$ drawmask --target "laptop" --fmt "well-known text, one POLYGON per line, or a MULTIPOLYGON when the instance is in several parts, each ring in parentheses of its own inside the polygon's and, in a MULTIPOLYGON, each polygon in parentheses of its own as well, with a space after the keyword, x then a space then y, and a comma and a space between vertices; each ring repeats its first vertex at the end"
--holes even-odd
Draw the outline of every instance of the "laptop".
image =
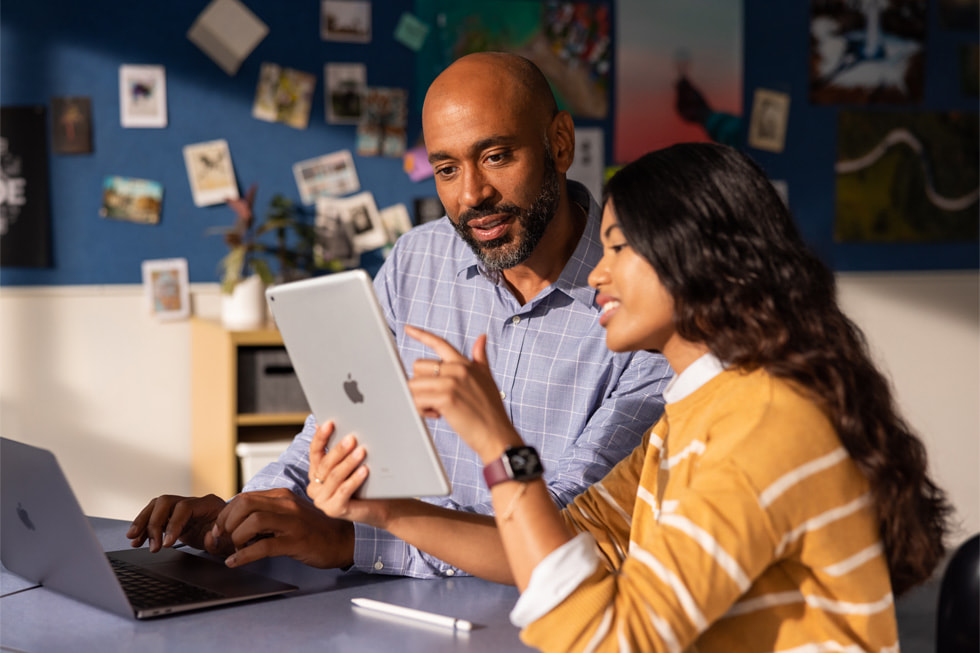
POLYGON ((353 432, 367 453, 365 461, 370 473, 356 495, 360 498, 398 498, 448 495, 452 487, 423 418, 419 415, 408 388, 405 370, 368 274, 362 270, 352 270, 269 287, 266 292, 267 301, 309 405, 319 424, 334 420, 336 439, 353 432))
POLYGON ((29 580, 93 606, 130 618, 143 619, 274 596, 293 591, 296 587, 240 569, 230 569, 217 560, 169 548, 154 554, 145 548, 104 552, 52 451, 0 437, 0 560, 7 569, 29 580))

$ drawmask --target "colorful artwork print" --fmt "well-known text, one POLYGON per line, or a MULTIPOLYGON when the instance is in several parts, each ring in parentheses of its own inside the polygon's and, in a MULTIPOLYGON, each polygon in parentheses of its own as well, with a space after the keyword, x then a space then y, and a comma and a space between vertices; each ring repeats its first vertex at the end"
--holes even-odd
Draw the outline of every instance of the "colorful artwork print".
POLYGON ((917 102, 922 99, 925 73, 924 68, 927 0, 862 0, 846 3, 811 0, 810 101, 815 104, 901 104, 917 102))
POLYGON ((977 113, 911 113, 850 111, 839 114, 835 239, 840 242, 966 242, 978 240, 978 209, 980 170, 980 132, 977 113))
POLYGON ((308 125, 315 82, 315 75, 269 63, 262 63, 252 115, 257 119, 269 122, 281 122, 298 129, 305 129, 308 125))
POLYGON ((157 224, 160 219, 163 189, 161 184, 155 181, 110 175, 104 178, 103 187, 103 201, 100 213, 102 217, 147 224, 157 224))

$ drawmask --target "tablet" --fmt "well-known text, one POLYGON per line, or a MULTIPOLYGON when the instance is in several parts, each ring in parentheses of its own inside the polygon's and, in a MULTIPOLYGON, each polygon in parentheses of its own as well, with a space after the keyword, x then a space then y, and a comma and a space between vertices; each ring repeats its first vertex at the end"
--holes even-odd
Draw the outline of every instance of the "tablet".
POLYGON ((416 409, 408 387, 406 374, 391 332, 375 295, 370 277, 364 270, 352 270, 269 287, 266 291, 267 301, 307 401, 319 424, 333 419, 336 425, 335 439, 353 432, 367 453, 365 461, 370 474, 355 496, 361 498, 398 498, 448 495, 452 487, 424 421, 416 409))

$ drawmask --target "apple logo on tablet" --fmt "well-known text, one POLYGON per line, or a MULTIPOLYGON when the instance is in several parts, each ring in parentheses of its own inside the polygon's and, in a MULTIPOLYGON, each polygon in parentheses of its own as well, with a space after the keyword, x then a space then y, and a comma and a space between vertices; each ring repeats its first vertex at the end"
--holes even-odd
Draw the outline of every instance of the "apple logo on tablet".
POLYGON ((344 382, 343 387, 345 392, 350 400, 354 403, 362 403, 364 400, 364 396, 359 390, 357 381, 352 379, 351 374, 348 374, 347 381, 344 382))
POLYGON ((17 515, 23 523, 29 530, 34 531, 36 530, 35 526, 30 518, 29 514, 25 508, 18 502, 16 510, 17 515))

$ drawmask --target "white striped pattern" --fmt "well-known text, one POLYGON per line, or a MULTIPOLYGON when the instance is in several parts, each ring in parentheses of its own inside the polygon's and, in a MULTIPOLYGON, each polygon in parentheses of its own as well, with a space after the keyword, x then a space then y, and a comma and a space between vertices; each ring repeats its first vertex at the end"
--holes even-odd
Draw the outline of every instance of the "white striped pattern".
POLYGON ((890 592, 877 601, 869 603, 859 603, 840 601, 813 595, 804 595, 796 590, 785 592, 773 593, 739 601, 728 610, 722 618, 729 618, 784 605, 788 605, 802 602, 812 608, 839 614, 860 615, 866 616, 876 614, 887 609, 893 604, 893 596, 890 592))
POLYGON ((671 469, 688 457, 695 454, 703 454, 705 450, 705 445, 703 441, 698 440, 694 440, 681 451, 674 455, 667 458, 662 459, 660 465, 661 469, 671 469))
POLYGON ((819 529, 837 520, 848 516, 861 509, 870 505, 871 501, 870 493, 866 493, 846 504, 827 511, 808 520, 784 535, 776 550, 776 556, 780 557, 789 545, 801 537, 805 533, 819 529))
POLYGON ((628 526, 631 522, 631 517, 618 503, 609 493, 601 481, 596 483, 592 486, 597 494, 612 507, 614 511, 622 518, 628 526))
POLYGON ((880 541, 872 545, 842 561, 824 568, 823 572, 831 576, 836 577, 842 576, 846 574, 879 555, 884 551, 880 541))
MULTIPOLYGON (((578 509, 578 512, 582 519, 590 524, 595 528, 597 532, 603 532, 605 528, 594 516, 576 505, 573 507, 578 509)), ((626 557, 626 553, 615 539, 611 538, 609 540, 615 549, 618 557, 619 563, 626 557)), ((598 552, 604 557, 608 556, 601 548, 597 546, 598 552)), ((569 509, 574 508, 570 505, 569 509)), ((615 567, 620 566, 616 563, 615 567)))
POLYGON ((677 637, 668 621, 654 612, 647 606, 647 614, 657 633, 658 634, 670 653, 678 653, 681 649, 677 637))
POLYGON ((827 641, 819 643, 810 643, 789 649, 783 649, 778 653, 824 653, 828 652, 841 653, 866 653, 864 649, 857 644, 846 646, 834 641, 827 641))
POLYGON ((760 505, 764 508, 768 508, 768 506, 791 487, 806 478, 838 463, 849 455, 844 448, 840 447, 830 453, 802 465, 782 476, 763 491, 759 496, 760 505))
POLYGON ((742 600, 734 604, 727 612, 723 618, 729 618, 777 606, 804 602, 804 596, 797 590, 778 593, 773 593, 742 600))
POLYGON ((586 653, 593 653, 606 637, 611 626, 613 618, 612 611, 612 606, 608 606, 604 613, 603 618, 591 640, 587 644, 583 650, 586 653))
POLYGON ((664 514, 661 523, 681 531, 692 539, 715 560, 716 564, 724 570, 738 586, 742 593, 748 590, 751 585, 751 580, 735 559, 719 545, 717 541, 706 531, 682 515, 664 514))
POLYGON ((870 603, 858 603, 839 601, 811 595, 806 597, 806 602, 809 606, 821 609, 825 611, 840 614, 863 615, 870 615, 878 613, 889 608, 893 603, 893 596, 890 591, 886 595, 877 601, 870 603))
POLYGON ((670 500, 666 501, 661 501, 661 510, 665 513, 671 513, 675 512, 679 503, 677 500, 670 500))
POLYGON ((699 607, 687 588, 677 576, 652 555, 638 546, 634 540, 630 542, 630 555, 649 568, 663 582, 672 590, 681 606, 691 622, 700 633, 707 628, 707 622, 699 607))

